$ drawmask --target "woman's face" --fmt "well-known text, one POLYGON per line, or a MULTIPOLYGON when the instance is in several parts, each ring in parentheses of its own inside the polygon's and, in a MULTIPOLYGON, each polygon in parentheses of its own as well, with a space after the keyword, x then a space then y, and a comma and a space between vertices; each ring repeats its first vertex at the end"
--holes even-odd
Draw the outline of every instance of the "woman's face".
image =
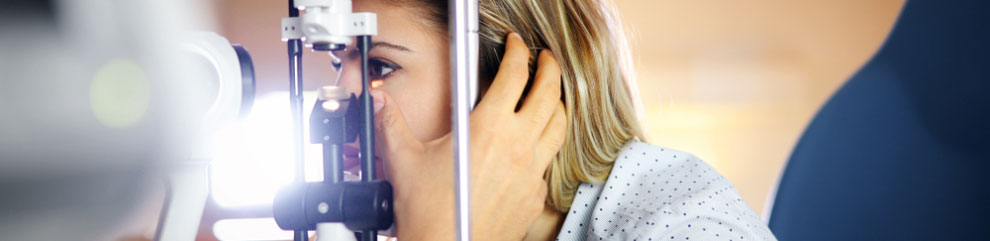
MULTIPOLYGON (((353 12, 372 12, 377 14, 378 34, 372 37, 372 47, 369 52, 369 78, 373 80, 373 89, 384 90, 391 98, 389 105, 396 105, 400 107, 413 134, 422 141, 435 139, 449 132, 450 127, 449 84, 449 68, 448 47, 445 35, 423 24, 424 19, 410 8, 396 6, 377 0, 353 1, 353 12)), ((343 87, 354 93, 361 93, 360 56, 353 46, 348 46, 346 50, 332 52, 340 61, 336 85, 343 87)))

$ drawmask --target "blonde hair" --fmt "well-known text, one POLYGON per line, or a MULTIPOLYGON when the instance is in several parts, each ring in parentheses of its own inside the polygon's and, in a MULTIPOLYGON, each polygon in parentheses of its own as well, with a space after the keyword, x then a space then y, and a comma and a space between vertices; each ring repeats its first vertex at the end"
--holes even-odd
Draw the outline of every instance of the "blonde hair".
MULTIPOLYGON (((498 68, 504 48, 504 40, 510 32, 518 32, 532 49, 530 64, 530 72, 535 72, 535 58, 539 49, 550 49, 562 68, 562 99, 565 105, 568 119, 567 136, 563 146, 547 170, 544 177, 548 184, 548 204, 561 212, 568 212, 579 182, 600 183, 609 175, 613 164, 623 146, 630 140, 644 139, 638 119, 638 105, 633 72, 626 40, 620 23, 611 5, 603 0, 479 0, 480 78, 491 81, 498 68)), ((418 4, 426 15, 432 20, 429 25, 446 26, 446 1, 420 0, 418 4)))

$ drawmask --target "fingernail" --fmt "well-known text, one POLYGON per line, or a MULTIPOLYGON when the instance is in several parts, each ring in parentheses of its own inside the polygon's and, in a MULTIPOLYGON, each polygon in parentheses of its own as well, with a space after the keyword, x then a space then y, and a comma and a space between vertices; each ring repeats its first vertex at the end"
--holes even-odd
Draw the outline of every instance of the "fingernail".
POLYGON ((383 94, 380 90, 373 90, 370 92, 373 99, 373 108, 375 113, 377 113, 383 108, 385 104, 385 100, 383 94))
POLYGON ((520 39, 522 39, 520 34, 519 34, 515 32, 511 32, 509 36, 514 38, 522 40, 520 39))

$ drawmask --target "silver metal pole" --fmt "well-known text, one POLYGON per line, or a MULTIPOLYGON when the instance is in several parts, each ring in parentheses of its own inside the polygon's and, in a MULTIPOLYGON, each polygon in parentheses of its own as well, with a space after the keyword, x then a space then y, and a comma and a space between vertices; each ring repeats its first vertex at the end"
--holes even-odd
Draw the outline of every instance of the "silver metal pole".
POLYGON ((454 0, 449 7, 450 18, 449 29, 451 37, 451 70, 452 121, 453 142, 455 173, 456 218, 457 222, 456 239, 462 241, 471 240, 470 207, 470 171, 469 164, 470 160, 469 149, 469 115, 477 95, 478 53, 478 5, 477 0, 454 0))
MULTIPOLYGON (((303 44, 301 39, 292 39, 287 42, 287 49, 289 60, 289 78, 290 106, 292 118, 292 160, 294 164, 294 183, 305 183, 304 145, 303 116, 303 98, 302 93, 303 87, 302 64, 302 54, 303 44)), ((306 230, 293 230, 293 241, 303 241, 308 239, 308 234, 306 230)), ((289 17, 299 17, 299 10, 295 7, 294 0, 288 0, 289 17)))

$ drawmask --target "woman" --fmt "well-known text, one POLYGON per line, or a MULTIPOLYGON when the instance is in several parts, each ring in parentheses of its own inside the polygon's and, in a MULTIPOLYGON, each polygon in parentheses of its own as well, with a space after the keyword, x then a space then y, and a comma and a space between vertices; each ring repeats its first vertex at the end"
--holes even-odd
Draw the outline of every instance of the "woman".
MULTIPOLYGON (((477 240, 774 240, 772 234, 736 192, 732 185, 707 165, 692 155, 643 143, 642 132, 636 119, 634 86, 622 34, 611 8, 598 0, 535 1, 531 0, 483 0, 479 1, 481 54, 480 71, 484 95, 471 115, 472 237, 477 240)), ((449 93, 449 46, 447 42, 447 2, 424 0, 355 0, 354 10, 378 14, 379 32, 370 51, 379 140, 378 155, 384 158, 385 176, 395 186, 396 229, 401 240, 453 240, 454 228, 449 93)), ((356 52, 351 49, 333 52, 338 59, 338 84, 359 93, 360 85, 356 52)), ((356 155, 347 155, 348 166, 356 168, 356 155)))

